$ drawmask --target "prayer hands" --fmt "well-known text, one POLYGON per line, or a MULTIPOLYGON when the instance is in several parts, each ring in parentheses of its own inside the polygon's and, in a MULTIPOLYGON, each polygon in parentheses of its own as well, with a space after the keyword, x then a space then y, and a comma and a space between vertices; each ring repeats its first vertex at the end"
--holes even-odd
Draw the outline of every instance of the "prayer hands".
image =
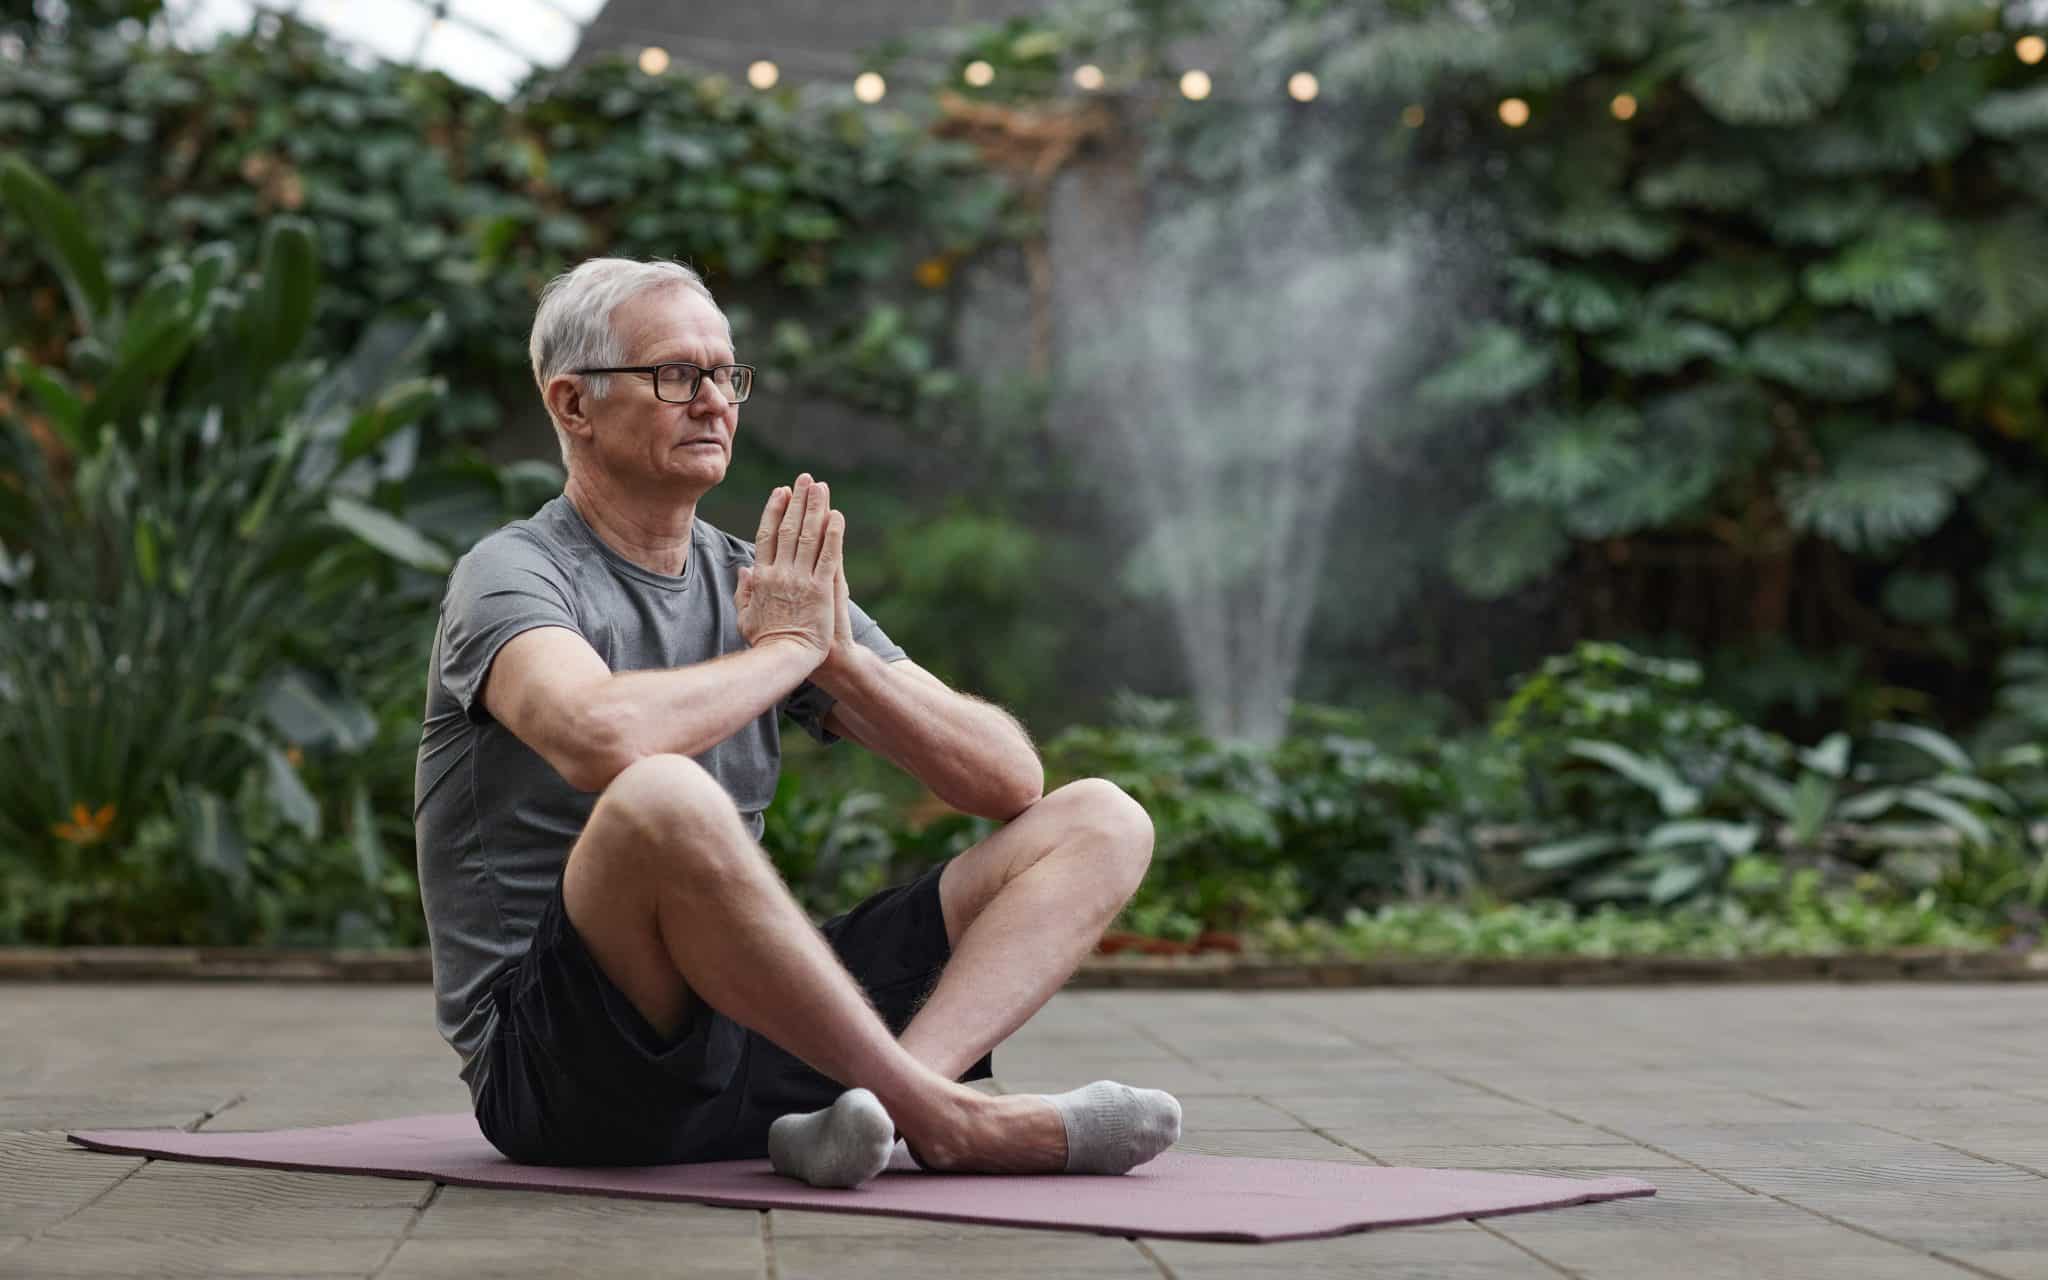
POLYGON ((835 654, 842 629, 851 644, 846 590, 842 570, 844 515, 829 508, 829 487, 805 473, 799 476, 793 489, 781 486, 771 494, 763 512, 755 543, 756 563, 741 570, 735 597, 740 632, 751 648, 780 639, 810 647, 821 663, 835 654))

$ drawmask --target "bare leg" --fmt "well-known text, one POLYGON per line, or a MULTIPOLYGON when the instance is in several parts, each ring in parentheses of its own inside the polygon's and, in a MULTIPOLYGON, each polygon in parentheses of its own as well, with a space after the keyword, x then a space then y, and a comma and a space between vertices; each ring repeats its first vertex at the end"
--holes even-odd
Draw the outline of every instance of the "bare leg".
POLYGON ((953 1079, 1024 1024, 1058 991, 1092 950, 1129 895, 1105 891, 1102 849, 1084 838, 1055 848, 1003 887, 960 937, 937 985, 900 1037, 901 1047, 938 1074, 953 1079))

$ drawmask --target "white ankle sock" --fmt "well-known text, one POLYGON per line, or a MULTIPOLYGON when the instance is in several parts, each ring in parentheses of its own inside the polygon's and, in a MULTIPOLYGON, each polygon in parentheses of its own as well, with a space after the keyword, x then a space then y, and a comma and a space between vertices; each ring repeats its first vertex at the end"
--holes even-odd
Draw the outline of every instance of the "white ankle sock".
POLYGON ((830 1107, 807 1114, 787 1114, 772 1121, 768 1142, 769 1156, 775 1172, 818 1187, 854 1188, 880 1173, 888 1165, 896 1137, 893 1122, 876 1096, 866 1088, 847 1090, 830 1107))
POLYGON ((1136 1088, 1103 1079, 1063 1094, 1043 1095, 1058 1111, 1066 1127, 1068 1153, 1066 1173, 1121 1174, 1150 1160, 1180 1139, 1182 1107, 1172 1095, 1159 1090, 1136 1088))

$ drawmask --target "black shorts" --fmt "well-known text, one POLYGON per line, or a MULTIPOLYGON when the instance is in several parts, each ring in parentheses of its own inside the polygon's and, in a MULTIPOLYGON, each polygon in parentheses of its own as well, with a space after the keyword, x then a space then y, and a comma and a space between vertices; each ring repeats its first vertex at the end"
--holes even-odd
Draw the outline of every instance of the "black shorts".
MULTIPOLYGON (((687 1020, 665 1042, 596 964, 567 916, 559 878, 528 952, 493 984, 488 997, 497 1003, 497 1024, 485 1047, 487 1076, 476 1100, 482 1134, 505 1156, 520 1163, 559 1165, 646 1165, 765 1157, 769 1125, 780 1115, 826 1107, 848 1087, 822 1075, 764 1037, 732 1021, 693 995, 687 1020)), ((950 954, 937 887, 943 862, 907 883, 886 889, 820 926, 842 962, 864 988, 894 1035, 900 1035, 937 981, 950 954)), ((959 1078, 962 1082, 993 1077, 992 1054, 985 1055, 959 1078)))

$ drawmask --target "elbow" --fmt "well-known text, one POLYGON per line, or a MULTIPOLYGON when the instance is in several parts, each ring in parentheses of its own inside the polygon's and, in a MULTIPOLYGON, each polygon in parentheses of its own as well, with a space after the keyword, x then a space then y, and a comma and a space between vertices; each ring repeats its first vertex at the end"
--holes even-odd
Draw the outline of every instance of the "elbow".
POLYGON ((604 791, 620 773, 648 753, 637 744, 623 718, 594 707, 586 710, 565 728, 563 749, 552 763, 570 786, 580 791, 595 793, 604 791))
POLYGON ((1007 790, 997 806, 999 812, 993 815, 1003 821, 1010 821, 1043 799, 1043 767, 1035 767, 1029 772, 1019 776, 1007 790))

